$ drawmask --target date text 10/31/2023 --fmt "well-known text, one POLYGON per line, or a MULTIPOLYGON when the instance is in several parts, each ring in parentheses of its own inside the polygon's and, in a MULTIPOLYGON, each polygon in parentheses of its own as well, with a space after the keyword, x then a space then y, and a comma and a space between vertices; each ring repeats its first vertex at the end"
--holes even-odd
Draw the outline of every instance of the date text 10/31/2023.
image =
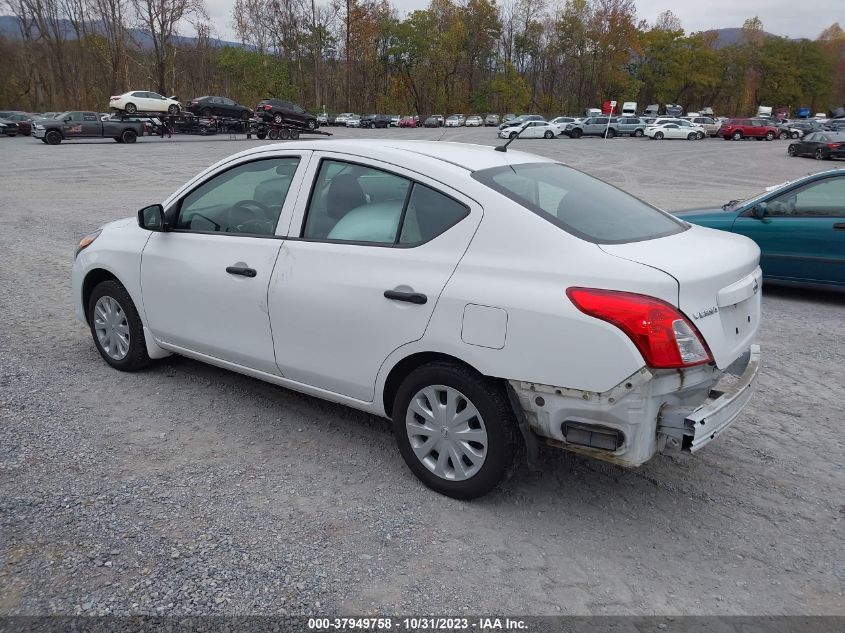
POLYGON ((527 627, 526 623, 520 619, 493 617, 479 617, 475 618, 459 617, 406 617, 402 618, 384 617, 319 617, 308 619, 308 629, 316 631, 325 630, 368 630, 372 631, 385 630, 423 631, 427 630, 438 631, 478 630, 480 631, 505 630, 526 631, 527 627))

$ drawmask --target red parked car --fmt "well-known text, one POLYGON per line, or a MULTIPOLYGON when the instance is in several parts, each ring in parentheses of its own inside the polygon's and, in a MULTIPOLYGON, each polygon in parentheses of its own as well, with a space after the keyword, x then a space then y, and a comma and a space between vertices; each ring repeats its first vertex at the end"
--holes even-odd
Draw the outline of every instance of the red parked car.
POLYGON ((415 116, 405 116, 400 119, 399 123, 399 127, 417 127, 417 120, 415 116))
POLYGON ((736 118, 725 121, 719 130, 718 135, 727 140, 741 140, 747 138, 753 138, 770 141, 778 137, 781 131, 777 127, 762 119, 746 118, 736 118))

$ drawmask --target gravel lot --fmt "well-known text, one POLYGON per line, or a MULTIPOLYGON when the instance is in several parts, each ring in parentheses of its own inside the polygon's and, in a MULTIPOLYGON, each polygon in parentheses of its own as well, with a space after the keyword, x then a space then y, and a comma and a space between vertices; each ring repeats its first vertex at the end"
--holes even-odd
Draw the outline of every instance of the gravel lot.
MULTIPOLYGON (((145 139, 131 147, 108 142, 79 142, 50 147, 28 138, 0 139, 5 174, 0 187, 0 493, 0 614, 210 614, 391 613, 451 615, 487 613, 555 614, 845 614, 845 454, 841 429, 845 364, 845 297, 764 288, 764 373, 752 405, 732 429, 696 456, 666 454, 633 471, 563 452, 544 451, 542 475, 523 471, 485 499, 463 504, 423 489, 402 463, 386 421, 182 358, 169 358, 140 374, 123 374, 109 368, 96 353, 88 331, 73 318, 69 280, 74 244, 87 231, 165 197, 181 183, 221 157, 263 143, 222 137, 145 139)), ((668 210, 744 198, 772 184, 833 165, 786 156, 786 143, 563 139, 515 141, 519 148, 557 157, 668 210)), ((437 138, 496 144, 492 129, 340 131, 337 136, 437 138)))

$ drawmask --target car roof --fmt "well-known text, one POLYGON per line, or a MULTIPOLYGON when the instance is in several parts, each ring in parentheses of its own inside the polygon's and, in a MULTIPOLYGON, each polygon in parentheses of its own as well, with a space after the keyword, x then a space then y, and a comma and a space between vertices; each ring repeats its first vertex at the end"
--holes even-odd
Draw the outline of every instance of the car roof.
POLYGON ((469 172, 515 164, 545 162, 556 162, 551 159, 509 148, 507 152, 495 151, 492 146, 450 142, 426 141, 414 141, 375 139, 351 140, 308 140, 261 146, 236 154, 240 157, 275 150, 281 151, 300 150, 328 151, 381 160, 425 174, 427 166, 442 168, 445 164, 461 167, 469 172))

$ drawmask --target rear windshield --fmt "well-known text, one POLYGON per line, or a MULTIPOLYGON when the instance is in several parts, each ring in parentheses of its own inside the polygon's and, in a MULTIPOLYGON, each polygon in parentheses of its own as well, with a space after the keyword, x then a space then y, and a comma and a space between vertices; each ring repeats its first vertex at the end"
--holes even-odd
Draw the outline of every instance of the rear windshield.
POLYGON ((599 244, 615 244, 653 239, 683 232, 688 226, 684 222, 647 204, 617 188, 574 169, 557 163, 533 163, 511 165, 472 172, 473 178, 507 197, 566 231, 582 239, 599 244))

